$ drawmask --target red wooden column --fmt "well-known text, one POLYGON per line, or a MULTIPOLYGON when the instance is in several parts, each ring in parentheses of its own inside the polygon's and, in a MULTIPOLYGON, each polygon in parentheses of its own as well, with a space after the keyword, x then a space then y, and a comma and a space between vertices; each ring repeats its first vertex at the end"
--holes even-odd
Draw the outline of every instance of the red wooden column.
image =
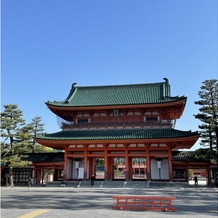
POLYGON ((65 146, 64 161, 64 174, 63 179, 66 180, 67 178, 67 173, 68 163, 67 165, 68 161, 68 148, 69 147, 65 146))
POLYGON ((149 148, 149 144, 146 144, 146 162, 147 176, 147 181, 151 181, 151 168, 150 159, 149 148))
POLYGON ((169 176, 169 180, 172 181, 173 181, 173 176, 172 161, 172 156, 171 147, 172 146, 168 145, 168 164, 169 176))
POLYGON ((41 176, 41 169, 37 169, 36 172, 36 184, 40 184, 41 176))
POLYGON ((128 149, 128 144, 125 144, 125 161, 126 175, 126 180, 129 180, 129 173, 130 175, 129 168, 129 164, 128 149))
POLYGON ((112 161, 112 157, 111 157, 109 158, 108 159, 108 169, 107 176, 108 180, 114 179, 113 178, 114 175, 113 174, 113 168, 112 170, 113 165, 112 161))
POLYGON ((103 179, 108 180, 108 145, 106 144, 104 144, 104 168, 105 178, 103 179))
POLYGON ((55 181, 55 163, 53 163, 53 181, 55 181))
POLYGON ((89 157, 89 170, 88 168, 89 176, 87 178, 89 177, 90 180, 91 176, 93 173, 94 166, 93 165, 93 158, 91 157, 89 157))
POLYGON ((187 162, 185 163, 186 169, 186 182, 190 181, 189 180, 189 176, 188 167, 188 163, 187 162))
POLYGON ((41 172, 41 178, 40 178, 42 181, 42 186, 44 183, 44 167, 42 167, 41 172))
POLYGON ((33 176, 34 180, 34 184, 37 184, 37 178, 36 180, 37 176, 36 178, 37 173, 36 168, 36 164, 34 164, 34 175, 33 176))
POLYGON ((75 158, 71 157, 71 166, 70 179, 73 179, 73 163, 74 159, 75 158))
POLYGON ((129 179, 133 179, 133 168, 132 161, 132 157, 130 158, 131 157, 128 158, 129 162, 129 179))
POLYGON ((87 145, 84 145, 84 180, 87 180, 87 163, 88 159, 87 154, 87 145))
POLYGON ((207 167, 206 171, 207 169, 207 184, 205 185, 210 186, 211 186, 211 176, 210 167, 211 169, 210 163, 208 163, 207 167))

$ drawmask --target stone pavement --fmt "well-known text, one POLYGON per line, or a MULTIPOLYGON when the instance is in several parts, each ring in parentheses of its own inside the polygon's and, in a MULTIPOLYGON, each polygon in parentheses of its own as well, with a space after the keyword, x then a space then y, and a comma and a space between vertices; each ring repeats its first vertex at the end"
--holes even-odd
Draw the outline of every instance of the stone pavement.
POLYGON ((25 218, 36 217, 37 212, 39 212, 38 218, 69 218, 73 217, 86 218, 108 218, 130 217, 139 218, 145 217, 154 218, 159 217, 163 218, 178 217, 187 218, 192 217, 201 218, 218 217, 218 189, 214 188, 198 186, 198 187, 179 188, 174 187, 156 188, 147 188, 143 189, 139 188, 96 188, 84 188, 86 189, 79 188, 59 187, 55 188, 41 187, 32 187, 29 189, 26 187, 17 187, 11 188, 1 187, 1 217, 8 218, 25 218), (177 197, 172 206, 177 208, 177 212, 147 211, 132 211, 114 210, 110 207, 115 204, 115 200, 111 199, 113 195, 144 195, 167 196, 172 196, 177 197), (31 212, 35 213, 35 216, 25 215, 31 212))

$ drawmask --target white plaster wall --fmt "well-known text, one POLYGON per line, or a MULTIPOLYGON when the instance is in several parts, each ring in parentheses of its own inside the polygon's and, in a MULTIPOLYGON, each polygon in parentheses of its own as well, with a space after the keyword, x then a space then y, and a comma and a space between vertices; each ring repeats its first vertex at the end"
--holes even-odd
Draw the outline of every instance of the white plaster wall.
MULTIPOLYGON (((158 170, 156 161, 153 158, 151 161, 151 179, 158 180, 159 178, 159 170, 158 170)), ((164 160, 162 161, 161 174, 161 179, 169 179, 168 163, 168 160, 164 160)))
POLYGON ((72 160, 68 159, 67 167, 68 165, 67 172, 67 179, 71 179, 72 163, 72 160))
MULTIPOLYGON (((72 168, 73 166, 72 171, 72 178, 75 179, 77 178, 77 169, 75 168, 76 164, 74 164, 78 161, 73 161, 73 163, 72 168)), ((79 161, 79 168, 84 168, 84 161, 79 161)))

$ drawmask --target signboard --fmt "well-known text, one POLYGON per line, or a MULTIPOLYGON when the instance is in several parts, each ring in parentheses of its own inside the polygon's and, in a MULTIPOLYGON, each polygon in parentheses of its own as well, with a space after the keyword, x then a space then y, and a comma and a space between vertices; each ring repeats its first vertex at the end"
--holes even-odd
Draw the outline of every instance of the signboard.
POLYGON ((115 117, 119 117, 120 113, 118 109, 114 110, 113 111, 113 116, 115 117))

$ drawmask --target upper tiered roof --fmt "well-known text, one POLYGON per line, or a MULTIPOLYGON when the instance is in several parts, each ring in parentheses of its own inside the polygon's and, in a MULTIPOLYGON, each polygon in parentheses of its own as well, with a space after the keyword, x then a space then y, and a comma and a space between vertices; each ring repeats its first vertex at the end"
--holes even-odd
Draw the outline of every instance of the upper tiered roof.
POLYGON ((183 100, 187 101, 185 96, 171 96, 170 89, 170 85, 168 79, 164 78, 165 82, 154 83, 140 84, 118 85, 96 86, 76 86, 76 83, 73 84, 69 94, 65 100, 61 101, 53 101, 55 102, 48 101, 45 103, 49 106, 66 107, 85 107, 108 106, 131 105, 154 104, 160 104, 179 101, 183 100))

